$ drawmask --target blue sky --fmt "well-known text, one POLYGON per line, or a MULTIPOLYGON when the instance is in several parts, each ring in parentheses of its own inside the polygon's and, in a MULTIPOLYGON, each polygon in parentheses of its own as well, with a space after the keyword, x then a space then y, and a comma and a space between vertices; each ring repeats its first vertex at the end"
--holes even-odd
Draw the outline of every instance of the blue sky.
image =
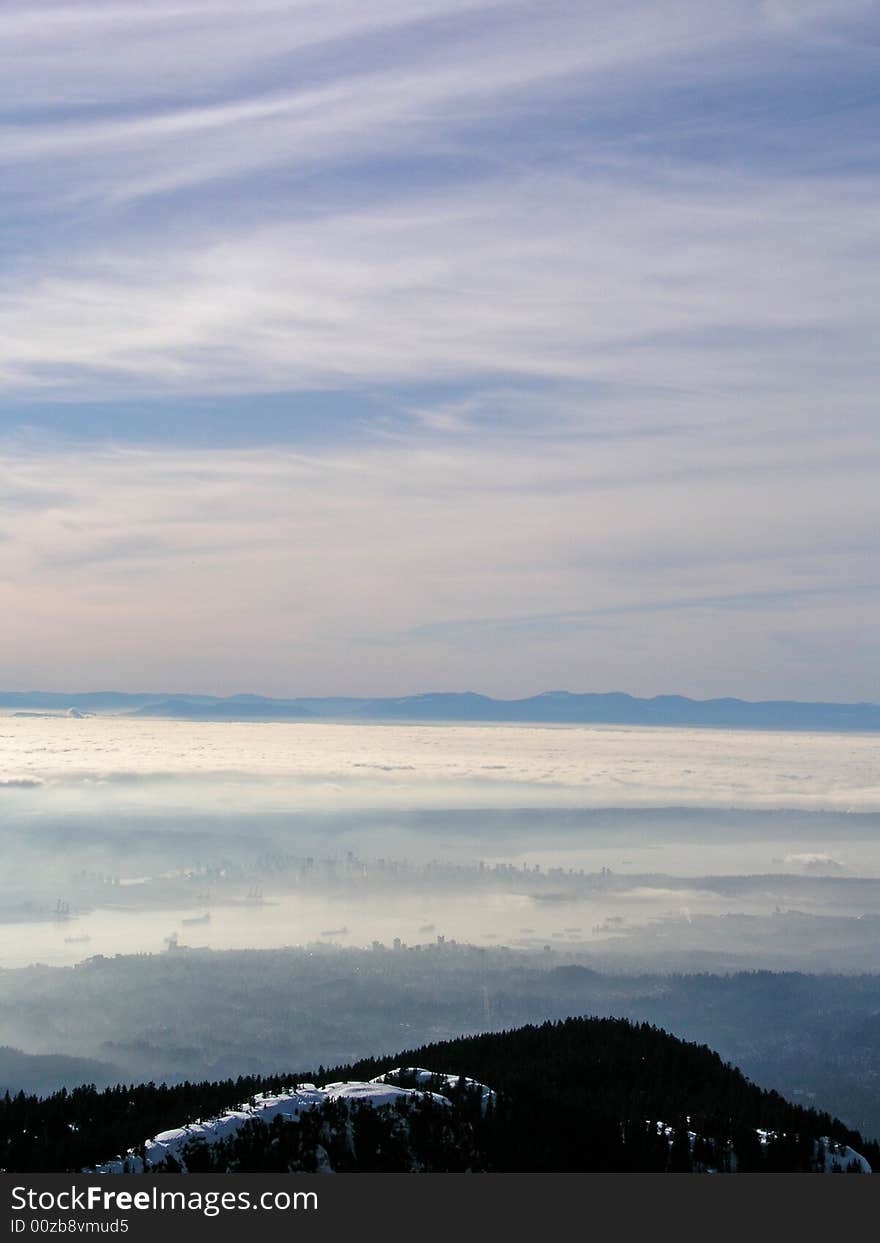
POLYGON ((515 696, 552 687, 833 699, 880 699, 877 552, 878 189, 880 4, 867 0, 481 2, 477 0, 292 0, 7 3, 0 14, 0 588, 4 619, 0 682, 7 687, 111 687, 271 693, 373 693, 462 688, 515 696))

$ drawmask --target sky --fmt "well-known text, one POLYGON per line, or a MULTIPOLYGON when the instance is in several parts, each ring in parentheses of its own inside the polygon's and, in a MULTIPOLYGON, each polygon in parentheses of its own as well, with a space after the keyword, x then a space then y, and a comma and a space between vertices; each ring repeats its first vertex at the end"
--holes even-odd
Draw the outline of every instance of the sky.
POLYGON ((0 680, 3 689, 121 689, 275 694, 394 694, 465 688, 509 698, 553 688, 834 700, 880 700, 876 388, 880 291, 880 2, 871 0, 301 0, 5 1, 0 12, 0 680))

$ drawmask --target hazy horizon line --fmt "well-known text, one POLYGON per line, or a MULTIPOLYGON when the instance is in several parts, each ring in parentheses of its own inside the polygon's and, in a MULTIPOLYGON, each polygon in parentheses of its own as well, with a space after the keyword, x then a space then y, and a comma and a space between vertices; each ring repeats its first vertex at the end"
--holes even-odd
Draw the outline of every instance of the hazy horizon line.
POLYGON ((433 698, 477 698, 493 703, 510 704, 545 698, 619 698, 648 703, 667 700, 676 700, 694 704, 736 703, 754 706, 777 704, 808 706, 880 707, 880 701, 867 699, 857 700, 800 699, 781 697, 750 699, 731 694, 699 697, 673 691, 647 695, 617 689, 607 690, 573 690, 558 688, 524 694, 490 695, 470 688, 421 690, 396 694, 383 691, 367 694, 348 694, 344 692, 276 694, 272 695, 248 691, 240 691, 223 694, 199 690, 132 690, 109 686, 92 688, 64 689, 29 687, 25 689, 0 688, 0 700, 7 698, 24 698, 32 696, 73 697, 110 695, 128 698, 228 701, 245 699, 276 703, 343 701, 363 703, 378 700, 393 702, 433 698))

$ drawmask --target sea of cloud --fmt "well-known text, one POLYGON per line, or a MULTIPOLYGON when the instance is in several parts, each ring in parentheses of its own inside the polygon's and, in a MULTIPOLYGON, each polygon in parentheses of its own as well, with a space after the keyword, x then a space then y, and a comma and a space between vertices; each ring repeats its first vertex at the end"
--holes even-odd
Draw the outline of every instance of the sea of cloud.
POLYGON ((318 723, 207 723, 100 716, 79 720, 63 717, 26 718, 0 717, 0 788, 5 798, 38 800, 50 795, 60 798, 85 789, 135 802, 147 796, 145 790, 196 781, 203 800, 220 791, 225 804, 301 807, 575 807, 598 808, 690 807, 880 812, 880 774, 876 762, 876 739, 866 734, 798 733, 605 726, 418 725, 318 723))

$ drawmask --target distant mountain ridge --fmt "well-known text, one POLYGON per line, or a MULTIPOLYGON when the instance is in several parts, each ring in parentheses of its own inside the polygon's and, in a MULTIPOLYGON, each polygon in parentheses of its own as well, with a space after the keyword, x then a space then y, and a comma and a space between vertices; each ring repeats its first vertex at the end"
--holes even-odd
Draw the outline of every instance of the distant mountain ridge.
POLYGON ((786 701, 748 701, 730 697, 700 700, 674 694, 641 699, 622 692, 596 693, 551 691, 525 698, 502 700, 472 692, 432 692, 400 697, 320 697, 274 698, 244 693, 227 697, 190 694, 160 694, 107 691, 81 693, 0 691, 0 708, 24 713, 77 711, 203 721, 270 721, 295 720, 522 723, 543 724, 596 724, 837 731, 880 731, 880 704, 786 701))
POLYGON ((63 1084, 69 1082, 85 1082, 104 1085, 119 1081, 120 1075, 115 1066, 91 1058, 58 1054, 29 1054, 18 1049, 5 1045, 0 1048, 0 1097, 7 1092, 14 1094, 21 1091, 44 1095, 56 1090, 63 1084))

